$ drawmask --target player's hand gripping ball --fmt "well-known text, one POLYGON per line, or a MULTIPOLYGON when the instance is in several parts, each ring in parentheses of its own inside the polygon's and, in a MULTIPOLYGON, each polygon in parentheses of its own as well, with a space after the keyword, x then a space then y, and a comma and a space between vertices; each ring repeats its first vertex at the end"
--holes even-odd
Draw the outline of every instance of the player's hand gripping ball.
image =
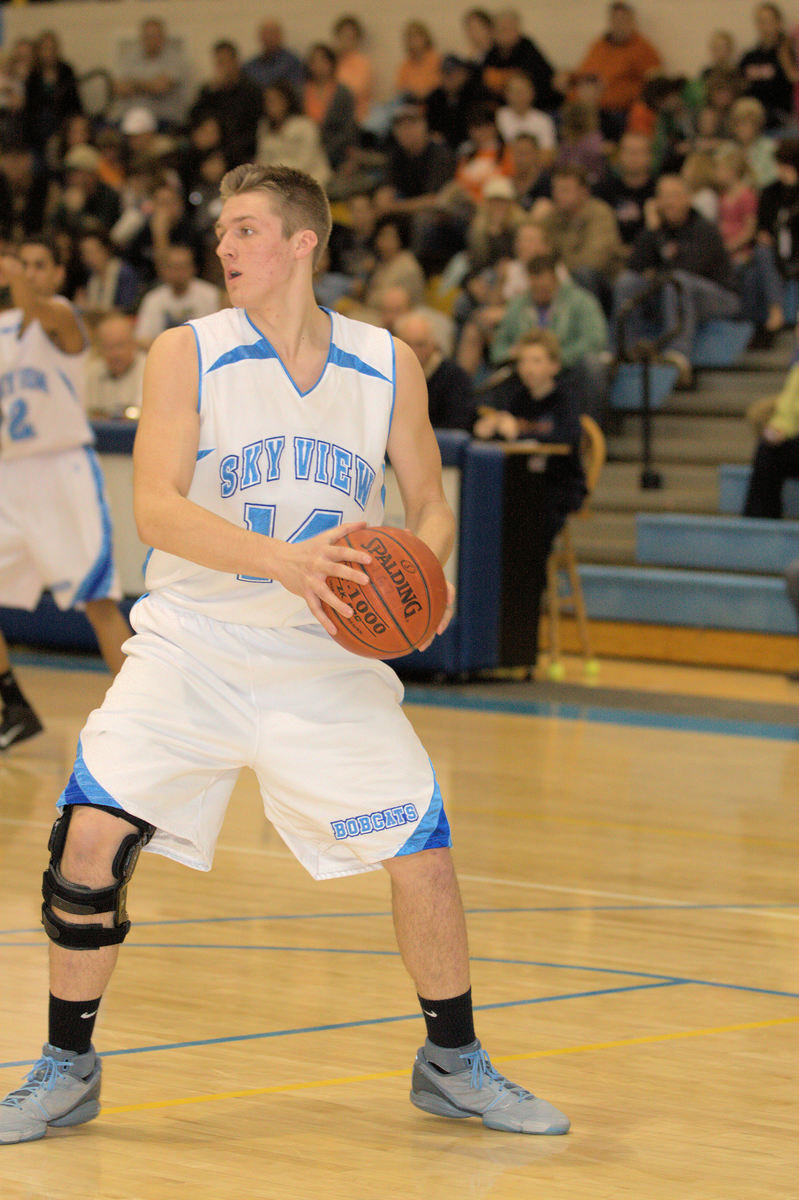
POLYGON ((336 544, 366 551, 373 557, 369 564, 352 564, 369 576, 369 583, 362 584, 332 576, 326 580, 334 594, 353 608, 349 620, 324 603, 325 613, 338 628, 334 639, 355 654, 382 659, 396 658, 408 654, 432 636, 442 620, 447 602, 447 585, 439 560, 427 545, 408 530, 385 527, 373 527, 357 530, 343 537, 336 544))

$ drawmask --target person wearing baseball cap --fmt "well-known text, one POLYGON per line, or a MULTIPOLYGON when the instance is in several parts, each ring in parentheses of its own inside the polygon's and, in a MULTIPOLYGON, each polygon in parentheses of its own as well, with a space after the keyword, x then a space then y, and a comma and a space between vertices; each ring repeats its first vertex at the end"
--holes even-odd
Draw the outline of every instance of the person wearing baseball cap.
POLYGON ((56 229, 64 229, 75 235, 81 232, 87 219, 95 221, 105 229, 110 229, 120 216, 121 206, 118 192, 100 179, 99 174, 101 155, 95 147, 89 144, 79 144, 69 149, 63 161, 64 190, 53 215, 53 223, 56 229))

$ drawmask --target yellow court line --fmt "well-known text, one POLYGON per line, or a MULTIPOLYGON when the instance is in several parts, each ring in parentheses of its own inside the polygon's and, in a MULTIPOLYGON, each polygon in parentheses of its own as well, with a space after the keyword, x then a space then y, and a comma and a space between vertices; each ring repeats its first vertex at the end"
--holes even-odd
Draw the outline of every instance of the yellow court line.
MULTIPOLYGON (((409 1068, 390 1071, 320 1080, 281 1084, 258 1088, 240 1090, 103 1108, 103 1115, 112 1115, 249 1097, 384 1080, 410 1076, 409 1068)), ((676 1040, 773 1027, 799 1022, 799 1016, 632 1038, 497 1057, 493 1061, 498 1063, 567 1055, 641 1045, 653 1044, 676 1040)))

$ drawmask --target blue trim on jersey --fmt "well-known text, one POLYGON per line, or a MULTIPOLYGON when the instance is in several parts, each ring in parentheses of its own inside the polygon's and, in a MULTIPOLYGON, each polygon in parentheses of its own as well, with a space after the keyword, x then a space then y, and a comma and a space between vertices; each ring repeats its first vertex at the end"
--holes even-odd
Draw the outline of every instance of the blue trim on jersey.
POLYGON ((145 577, 146 575, 147 567, 154 551, 154 547, 149 547, 146 553, 145 558, 142 565, 142 576, 145 577))
MULTIPOLYGON (((323 309, 330 322, 330 338, 328 352, 325 361, 318 377, 310 389, 304 392, 300 390, 276 350, 268 341, 265 336, 252 320, 246 310, 242 310, 247 321, 259 337, 260 341, 270 352, 262 357, 273 357, 278 361, 286 377, 299 396, 303 398, 312 393, 319 384, 324 376, 330 357, 333 346, 333 323, 332 316, 329 310, 323 309)), ((248 354, 244 357, 253 357, 248 354)))
POLYGON ((197 412, 201 413, 202 401, 203 379, 202 357, 199 338, 196 328, 191 322, 187 322, 194 335, 197 353, 198 365, 198 384, 197 407, 197 412))
POLYGON ((129 611, 128 616, 129 617, 133 610, 141 601, 145 599, 150 595, 149 591, 144 591, 133 603, 129 611))
POLYGON ((67 388, 72 398, 76 403, 80 403, 77 393, 72 383, 68 377, 60 368, 56 367, 55 369, 57 374, 67 388))
POLYGON ((208 374, 223 367, 242 361, 258 359, 262 360, 275 359, 280 360, 276 352, 262 335, 258 341, 237 346, 221 355, 208 369, 208 374))
POLYGON ((393 336, 389 334, 392 356, 392 400, 389 418, 389 424, 388 428, 390 433, 392 422, 396 398, 397 384, 396 361, 396 346, 393 336))
POLYGON ((387 382, 392 382, 387 377, 355 355, 341 349, 332 343, 328 361, 332 364, 347 369, 352 369, 367 376, 377 378, 387 382))
POLYGON ((63 808, 68 805, 99 805, 121 809, 122 807, 98 782, 93 776, 86 765, 83 756, 82 744, 79 738, 73 771, 67 784, 57 802, 57 808, 63 808))
POLYGON ((112 530, 110 515, 105 496, 103 476, 97 456, 91 447, 84 447, 90 466, 95 485, 97 501, 101 517, 102 541, 98 556, 87 574, 76 590, 73 604, 104 598, 108 595, 113 579, 112 530))
POLYGON ((200 461, 212 453, 213 453, 215 448, 209 448, 211 449, 199 450, 197 451, 196 461, 200 461))
POLYGON ((329 364, 345 369, 351 369, 367 376, 390 382, 386 376, 351 352, 343 350, 335 344, 334 340, 332 315, 328 309, 323 309, 330 321, 330 340, 327 358, 318 377, 312 386, 304 392, 299 389, 276 350, 258 328, 244 309, 244 315, 251 327, 258 335, 258 342, 239 345, 224 354, 209 368, 209 372, 236 362, 251 359, 275 359, 281 366, 288 380, 300 397, 304 398, 312 393, 320 383, 329 364))
POLYGON ((438 782, 434 771, 434 789, 429 808, 413 833, 396 853, 396 856, 402 856, 437 847, 448 847, 452 845, 450 829, 446 815, 438 782))

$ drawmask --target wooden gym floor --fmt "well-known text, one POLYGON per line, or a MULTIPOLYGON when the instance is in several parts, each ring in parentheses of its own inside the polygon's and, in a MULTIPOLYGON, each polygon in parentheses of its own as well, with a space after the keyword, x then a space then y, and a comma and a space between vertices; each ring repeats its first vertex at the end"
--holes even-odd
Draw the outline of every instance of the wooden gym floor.
MULTIPOLYGON (((598 690, 580 686, 579 664, 571 663, 567 691, 512 683, 453 689, 409 687, 409 714, 431 753, 447 804, 470 925, 479 1034, 502 1070, 568 1111, 574 1126, 566 1138, 533 1138, 490 1132, 475 1121, 449 1122, 419 1113, 407 1100, 411 1062, 423 1035, 415 997, 396 955, 383 873, 319 884, 310 880, 263 821, 252 778, 243 777, 233 799, 210 877, 144 854, 130 892, 133 929, 100 1016, 96 1041, 104 1056, 104 1110, 97 1122, 31 1144, 0 1148, 1 1200, 262 1200, 437 1198, 703 1200, 799 1197, 799 892, 797 888, 799 739, 792 720, 799 688, 776 676, 604 663, 598 690)), ((44 1038, 46 1003, 45 942, 38 925, 39 883, 55 799, 67 776, 80 724, 105 691, 106 677, 77 663, 26 656, 18 672, 47 722, 46 734, 0 759, 0 1093, 18 1085, 44 1038)))

